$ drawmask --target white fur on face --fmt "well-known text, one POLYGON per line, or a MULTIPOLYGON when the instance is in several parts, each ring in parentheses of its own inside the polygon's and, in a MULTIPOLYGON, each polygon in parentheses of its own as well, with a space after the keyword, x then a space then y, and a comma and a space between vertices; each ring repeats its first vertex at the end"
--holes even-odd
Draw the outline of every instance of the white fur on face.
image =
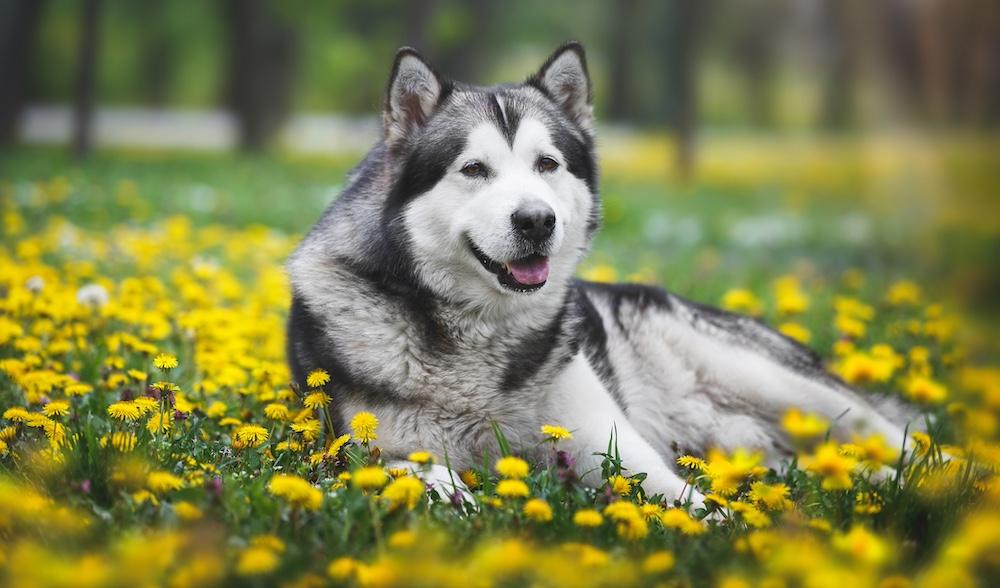
POLYGON ((436 186, 410 203, 405 213, 405 222, 412 241, 418 268, 425 283, 441 295, 453 299, 496 302, 497 297, 529 299, 536 296, 509 291, 499 284, 495 275, 484 269, 468 248, 466 236, 486 255, 499 262, 511 261, 526 254, 518 245, 510 219, 513 212, 524 203, 539 201, 549 206, 555 213, 556 225, 548 248, 550 275, 548 283, 539 291, 554 290, 571 276, 586 245, 586 227, 592 204, 592 197, 584 181, 569 172, 564 157, 555 146, 545 125, 532 117, 521 121, 511 146, 492 123, 482 123, 470 132, 464 150, 436 186), (488 178, 468 178, 460 170, 471 161, 480 162, 490 170, 488 178), (555 171, 543 173, 536 170, 536 163, 541 156, 551 157, 560 164, 555 171))

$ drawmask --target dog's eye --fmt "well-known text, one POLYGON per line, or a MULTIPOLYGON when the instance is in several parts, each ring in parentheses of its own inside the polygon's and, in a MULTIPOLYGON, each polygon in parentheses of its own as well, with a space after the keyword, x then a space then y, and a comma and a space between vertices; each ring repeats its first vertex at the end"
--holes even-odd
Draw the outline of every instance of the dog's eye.
POLYGON ((486 169, 484 165, 478 162, 469 162, 460 169, 461 173, 467 177, 485 177, 486 173, 486 169))
POLYGON ((559 167, 559 163, 552 158, 547 156, 544 156, 539 158, 536 164, 536 167, 539 172, 545 173, 555 171, 559 167))

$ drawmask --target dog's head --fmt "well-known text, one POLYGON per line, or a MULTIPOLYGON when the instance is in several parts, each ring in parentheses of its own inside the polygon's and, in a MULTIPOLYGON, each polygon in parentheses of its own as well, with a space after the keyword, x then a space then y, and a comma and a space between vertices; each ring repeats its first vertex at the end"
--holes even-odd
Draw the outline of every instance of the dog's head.
POLYGON ((398 51, 390 78, 384 113, 385 140, 393 170, 393 186, 386 202, 385 221, 402 229, 412 255, 418 280, 444 298, 475 304, 518 303, 536 292, 561 289, 572 274, 600 220, 597 192, 597 169, 593 149, 593 125, 590 84, 583 47, 572 42, 560 48, 525 83, 487 87, 473 87, 444 80, 411 48, 398 51))

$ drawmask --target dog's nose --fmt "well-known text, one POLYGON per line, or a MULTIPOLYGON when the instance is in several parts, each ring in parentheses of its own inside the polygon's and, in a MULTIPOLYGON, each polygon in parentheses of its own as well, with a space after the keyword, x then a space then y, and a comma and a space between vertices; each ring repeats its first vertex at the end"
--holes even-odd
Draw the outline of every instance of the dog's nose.
POLYGON ((542 203, 533 203, 520 206, 511 216, 511 220, 514 230, 528 240, 537 243, 544 241, 552 235, 555 225, 556 218, 554 212, 549 206, 542 203))

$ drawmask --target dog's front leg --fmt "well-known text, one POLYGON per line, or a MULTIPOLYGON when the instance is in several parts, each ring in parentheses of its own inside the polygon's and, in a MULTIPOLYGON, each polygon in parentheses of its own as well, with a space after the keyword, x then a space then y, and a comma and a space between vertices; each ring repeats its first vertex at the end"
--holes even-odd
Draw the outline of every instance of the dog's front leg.
POLYGON ((606 450, 612 432, 624 465, 632 473, 646 473, 643 487, 648 495, 661 494, 668 500, 690 498, 693 508, 704 507, 703 496, 675 474, 656 451, 636 430, 608 392, 583 355, 579 353, 566 368, 557 381, 548 415, 549 422, 563 426, 571 430, 573 434, 568 446, 577 461, 577 469, 585 483, 595 487, 601 485, 601 466, 603 459, 598 453, 606 450))

